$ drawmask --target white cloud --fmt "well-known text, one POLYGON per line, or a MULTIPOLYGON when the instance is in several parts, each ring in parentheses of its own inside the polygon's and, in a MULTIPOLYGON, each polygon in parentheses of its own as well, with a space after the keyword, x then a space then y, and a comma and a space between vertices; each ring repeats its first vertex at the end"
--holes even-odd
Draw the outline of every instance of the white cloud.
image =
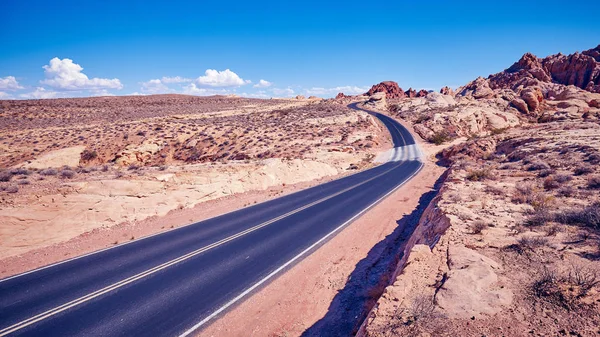
POLYGON ((260 81, 252 87, 257 88, 264 88, 269 87, 273 84, 271 82, 261 79, 260 80, 260 81))
POLYGON ((37 87, 35 91, 27 93, 21 94, 20 93, 19 97, 29 99, 45 99, 58 97, 59 93, 54 91, 49 91, 42 87, 37 87))
POLYGON ((202 96, 219 95, 227 95, 232 93, 234 92, 230 92, 225 89, 217 89, 205 88, 201 88, 197 86, 193 82, 188 85, 183 87, 183 94, 202 96))
POLYGON ((0 92, 0 99, 11 99, 12 97, 13 96, 5 92, 0 92))
POLYGON ((42 83, 60 90, 89 90, 112 89, 122 89, 123 86, 119 79, 111 79, 95 78, 89 79, 88 76, 82 73, 83 68, 68 58, 62 59, 62 60, 56 57, 51 60, 49 65, 42 66, 44 67, 46 79, 40 82, 42 83))
POLYGON ((15 77, 13 76, 6 76, 8 77, 0 78, 0 89, 13 90, 23 89, 23 87, 19 85, 15 77))
POLYGON ((228 69, 223 71, 219 71, 212 69, 207 69, 205 72, 205 76, 201 76, 196 79, 196 83, 202 86, 217 87, 234 87, 241 86, 246 84, 251 83, 251 81, 242 79, 234 72, 228 69))
POLYGON ((165 77, 167 76, 161 78, 162 83, 170 84, 171 83, 186 83, 194 81, 192 79, 184 78, 179 76, 171 77, 165 77))
POLYGON ((283 89, 279 88, 275 88, 271 89, 274 95, 279 96, 287 97, 291 96, 295 93, 294 90, 288 87, 288 88, 283 89))
POLYGON ((146 82, 141 82, 141 91, 145 93, 151 94, 155 94, 172 92, 172 90, 167 87, 160 79, 152 79, 146 82))
POLYGON ((335 95, 338 93, 343 92, 344 94, 351 95, 361 94, 367 92, 368 88, 364 87, 352 86, 340 86, 336 87, 329 88, 315 87, 305 90, 307 95, 320 95, 322 96, 335 95))

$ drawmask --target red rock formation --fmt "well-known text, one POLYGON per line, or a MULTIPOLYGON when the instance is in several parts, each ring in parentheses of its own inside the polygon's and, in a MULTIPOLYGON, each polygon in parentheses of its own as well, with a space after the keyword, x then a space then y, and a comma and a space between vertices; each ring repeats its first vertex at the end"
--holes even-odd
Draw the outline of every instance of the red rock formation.
POLYGON ((520 60, 504 71, 488 77, 489 85, 492 89, 500 89, 505 88, 514 89, 521 85, 526 87, 534 85, 540 82, 556 83, 566 85, 574 85, 582 89, 592 92, 600 93, 600 45, 595 48, 579 53, 569 55, 557 54, 541 59, 527 52, 520 60))
POLYGON ((337 94, 335 98, 336 99, 342 99, 350 96, 347 96, 343 93, 341 92, 337 94))
POLYGON ((423 89, 422 89, 416 93, 416 97, 425 97, 427 96, 429 92, 423 89))
POLYGON ((407 97, 403 90, 399 87, 397 83, 392 81, 385 81, 380 83, 373 86, 365 95, 371 96, 376 93, 381 92, 385 93, 387 98, 403 98, 407 97))
POLYGON ((454 92, 450 87, 446 86, 444 86, 440 91, 441 94, 446 95, 454 96, 454 92))
POLYGON ((410 98, 412 98, 416 97, 417 93, 414 89, 410 88, 406 91, 405 90, 405 95, 410 98))

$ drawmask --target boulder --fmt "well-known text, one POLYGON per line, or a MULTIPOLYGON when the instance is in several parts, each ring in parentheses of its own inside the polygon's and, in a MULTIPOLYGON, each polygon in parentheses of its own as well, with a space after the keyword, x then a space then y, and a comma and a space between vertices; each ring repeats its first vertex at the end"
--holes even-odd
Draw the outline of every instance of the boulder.
POLYGON ((440 91, 441 94, 446 95, 454 96, 454 92, 450 87, 446 86, 444 86, 440 91))
POLYGON ((518 111, 524 114, 529 114, 529 111, 527 103, 522 99, 518 98, 515 98, 510 102, 511 106, 515 107, 518 111))
POLYGON ((527 88, 521 92, 521 98, 527 105, 529 111, 532 112, 538 111, 544 98, 541 89, 536 87, 531 88, 527 88))
POLYGON ((371 96, 377 93, 381 92, 385 94, 386 98, 403 98, 407 97, 404 91, 400 88, 396 82, 390 81, 385 81, 378 84, 372 86, 372 88, 364 95, 371 96))

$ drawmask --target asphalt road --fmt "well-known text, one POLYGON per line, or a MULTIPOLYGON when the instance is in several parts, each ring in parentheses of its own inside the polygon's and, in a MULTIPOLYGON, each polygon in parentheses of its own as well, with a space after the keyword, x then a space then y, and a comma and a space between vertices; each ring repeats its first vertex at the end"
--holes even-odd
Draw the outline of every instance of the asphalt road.
MULTIPOLYGON (((200 222, 36 270, 0 281, 0 336, 184 336, 199 330, 208 322, 306 256, 418 172, 423 165, 417 160, 399 160, 386 163, 372 169, 295 193, 200 222)), ((387 116, 375 114, 390 131, 395 147, 401 148, 416 144, 409 132, 399 124, 387 116)))

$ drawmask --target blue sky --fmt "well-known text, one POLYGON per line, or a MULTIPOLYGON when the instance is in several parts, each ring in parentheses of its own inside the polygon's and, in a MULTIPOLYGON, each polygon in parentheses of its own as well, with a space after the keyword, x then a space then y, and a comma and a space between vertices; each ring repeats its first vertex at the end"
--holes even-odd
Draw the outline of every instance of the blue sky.
POLYGON ((455 87, 464 84, 480 75, 485 76, 507 68, 527 51, 542 57, 559 52, 572 53, 600 45, 600 25, 594 15, 600 12, 600 1, 569 1, 568 5, 558 1, 505 1, 496 3, 481 1, 391 1, 387 2, 265 1, 51 1, 3 0, 0 5, 0 98, 61 97, 113 94, 120 95, 170 92, 198 94, 233 93, 259 97, 283 96, 300 94, 330 97, 341 91, 356 93, 384 80, 395 80, 406 90, 410 87, 439 90, 444 85, 455 87))

